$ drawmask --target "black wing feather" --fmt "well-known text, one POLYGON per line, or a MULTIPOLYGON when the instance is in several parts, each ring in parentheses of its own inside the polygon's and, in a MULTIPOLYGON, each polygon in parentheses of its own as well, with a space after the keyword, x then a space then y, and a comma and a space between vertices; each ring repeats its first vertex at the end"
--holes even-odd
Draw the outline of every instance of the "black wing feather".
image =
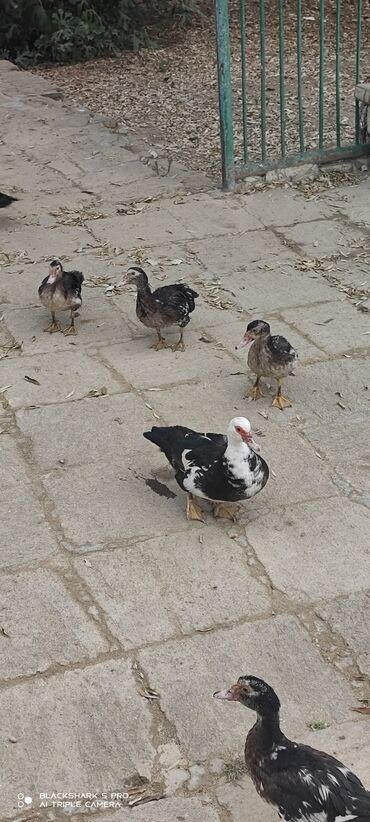
POLYGON ((269 336, 268 343, 269 347, 272 352, 275 359, 284 362, 294 361, 297 355, 295 349, 291 345, 288 340, 284 337, 279 335, 269 336))
POLYGON ((287 822, 294 822, 299 819, 308 821, 316 814, 327 813, 327 822, 335 822, 336 817, 351 814, 357 814, 370 822, 370 794, 364 787, 358 777, 332 756, 303 745, 295 745, 287 743, 287 747, 279 752, 277 757, 271 765, 269 774, 265 774, 264 783, 265 799, 268 796, 270 802, 278 806, 283 819, 287 822))
POLYGON ((219 434, 207 434, 196 432, 191 429, 182 426, 160 427, 154 426, 150 432, 144 432, 144 437, 158 446, 165 454, 168 460, 177 471, 184 472, 184 466, 182 460, 182 455, 184 450, 190 450, 189 459, 191 461, 200 459, 203 466, 209 464, 222 455, 226 449, 227 445, 227 440, 226 436, 219 434))
POLYGON ((41 285, 39 286, 38 293, 40 296, 42 293, 42 292, 47 284, 48 278, 48 274, 42 281, 41 285))
POLYGON ((62 282, 64 292, 66 297, 70 294, 77 294, 81 299, 81 288, 84 278, 82 272, 76 271, 63 271, 62 282))
POLYGON ((153 298, 159 302, 164 308, 171 308, 175 311, 184 311, 187 313, 191 313, 195 307, 195 300, 199 295, 186 284, 180 284, 176 283, 167 286, 163 286, 155 290, 152 294, 153 298))
POLYGON ((0 208, 4 208, 8 206, 12 203, 17 201, 17 198, 5 194, 1 192, 0 193, 0 208))

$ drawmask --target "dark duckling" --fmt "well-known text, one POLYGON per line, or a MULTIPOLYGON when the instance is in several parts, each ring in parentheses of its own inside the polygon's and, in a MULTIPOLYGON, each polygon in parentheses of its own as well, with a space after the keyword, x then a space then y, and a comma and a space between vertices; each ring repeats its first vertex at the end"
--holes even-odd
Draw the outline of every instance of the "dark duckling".
POLYGON ((333 822, 346 819, 356 822, 370 822, 370 793, 364 787, 358 777, 339 761, 330 755, 305 745, 290 741, 281 731, 279 717, 280 702, 274 690, 264 681, 254 676, 240 676, 237 683, 227 690, 216 692, 213 697, 221 700, 236 701, 256 712, 257 720, 247 736, 245 746, 245 759, 247 770, 260 796, 277 810, 279 817, 287 822, 333 822))
POLYGON ((185 283, 177 283, 161 287, 152 292, 146 273, 141 267, 131 266, 122 281, 120 285, 134 284, 137 289, 136 314, 139 320, 147 327, 156 329, 158 339, 151 347, 157 350, 168 347, 160 329, 177 324, 180 328, 180 337, 177 343, 171 347, 173 351, 185 351, 185 346, 183 340, 183 330, 190 320, 190 313, 195 309, 195 300, 199 295, 185 283))
POLYGON ((262 320, 256 320, 249 323, 242 340, 236 348, 240 349, 252 342, 248 355, 248 365, 250 369, 257 377, 253 387, 246 395, 256 400, 263 395, 259 385, 261 377, 270 378, 277 380, 277 392, 272 402, 273 406, 283 409, 292 405, 290 400, 282 395, 282 380, 292 372, 298 361, 298 354, 285 337, 278 335, 271 336, 270 325, 262 320))
POLYGON ((260 449, 254 440, 250 422, 241 416, 230 420, 226 435, 213 433, 199 433, 183 426, 161 427, 153 427, 151 431, 144 433, 144 437, 158 446, 164 453, 175 470, 175 477, 180 487, 187 492, 187 518, 203 521, 203 511, 195 501, 194 496, 212 501, 214 517, 235 519, 235 508, 229 504, 248 499, 256 495, 266 484, 269 474, 269 469, 264 459, 257 453, 260 449))
POLYGON ((77 333, 74 323, 75 313, 82 305, 81 287, 84 280, 83 274, 78 271, 64 271, 61 263, 59 259, 53 259, 50 264, 48 276, 44 278, 38 290, 40 301, 45 307, 51 311, 52 319, 52 323, 44 330, 50 333, 61 331, 61 327, 56 318, 56 312, 61 311, 70 310, 70 325, 62 332, 66 335, 76 335, 77 333))

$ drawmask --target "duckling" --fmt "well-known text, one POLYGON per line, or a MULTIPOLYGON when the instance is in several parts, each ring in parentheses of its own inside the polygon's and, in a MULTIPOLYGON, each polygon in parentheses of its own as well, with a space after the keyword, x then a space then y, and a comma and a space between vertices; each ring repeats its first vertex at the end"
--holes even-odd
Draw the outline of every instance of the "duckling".
POLYGON ((267 683, 255 676, 241 676, 230 689, 213 693, 216 699, 238 702, 256 712, 257 720, 247 736, 245 746, 245 760, 248 772, 260 796, 277 810, 279 817, 287 822, 333 822, 346 819, 356 822, 370 822, 370 793, 365 788, 358 777, 339 761, 330 755, 308 746, 290 741, 281 731, 279 718, 280 702, 276 693, 267 683))
POLYGON ((180 487, 187 492, 187 519, 203 521, 203 512, 193 497, 203 498, 212 502, 214 517, 235 520, 235 510, 230 504, 251 498, 264 488, 269 476, 269 470, 266 462, 259 454, 260 448, 254 440, 249 420, 242 417, 232 418, 228 426, 226 435, 215 433, 200 433, 179 425, 168 427, 154 426, 150 431, 143 434, 145 438, 157 445, 164 453, 175 470, 176 480, 180 487))
POLYGON ((64 335, 76 335, 77 333, 74 323, 75 313, 82 304, 81 287, 84 280, 83 274, 78 271, 64 271, 61 263, 59 259, 55 258, 50 263, 48 276, 43 279, 38 291, 40 300, 43 305, 51 311, 52 318, 52 322, 44 331, 51 333, 61 331, 61 326, 56 320, 56 311, 70 310, 70 325, 63 331, 64 335))
POLYGON ((271 404, 282 410, 286 407, 291 407, 291 401, 282 395, 282 384, 283 378, 292 373, 298 361, 298 355, 287 339, 279 335, 271 336, 269 323, 260 320, 256 320, 249 323, 242 339, 236 349, 239 349, 253 342, 248 354, 248 366, 257 377, 252 389, 247 393, 254 401, 263 395, 259 385, 261 377, 274 378, 277 382, 277 392, 271 404))
POLYGON ((190 313, 195 309, 195 300, 199 295, 185 283, 177 283, 158 288, 152 291, 146 274, 142 268, 133 265, 127 272, 120 285, 134 284, 137 289, 136 314, 138 318, 145 326, 156 329, 158 339, 151 347, 158 350, 168 347, 165 339, 161 334, 161 328, 177 324, 180 328, 180 337, 177 343, 171 347, 173 351, 185 351, 185 346, 183 339, 183 330, 190 320, 190 313))

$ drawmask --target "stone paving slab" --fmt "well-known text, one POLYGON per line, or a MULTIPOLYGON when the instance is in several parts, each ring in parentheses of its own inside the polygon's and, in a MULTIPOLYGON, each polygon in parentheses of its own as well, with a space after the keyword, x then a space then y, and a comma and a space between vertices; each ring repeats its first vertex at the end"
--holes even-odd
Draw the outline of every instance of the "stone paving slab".
MULTIPOLYGON (((275 685, 282 702, 283 727, 289 735, 337 754, 363 777, 368 787, 369 721, 350 710, 370 693, 368 638, 369 559, 368 424, 369 411, 368 208, 369 180, 363 173, 318 194, 283 188, 225 196, 204 178, 173 164, 167 176, 159 176, 150 165, 150 146, 124 128, 62 102, 48 82, 0 62, 2 133, 0 152, 2 188, 20 199, 0 214, 0 515, 4 533, 0 548, 0 643, 0 766, 5 787, 0 798, 0 818, 32 822, 38 809, 18 810, 17 792, 122 790, 128 782, 148 781, 148 793, 165 798, 138 807, 72 817, 145 822, 272 822, 271 814, 245 778, 238 778, 245 735, 254 718, 239 706, 224 706, 212 699, 213 690, 229 685, 240 673, 254 672, 275 685), (163 454, 141 435, 154 424, 179 423, 221 433, 235 414, 249 417, 272 473, 263 493, 242 506, 237 522, 217 521, 204 501, 205 524, 186 521, 184 497, 163 454), (155 335, 137 321, 133 288, 106 295, 106 285, 118 283, 130 264, 143 265, 154 288, 174 281, 188 282, 200 295, 185 334, 186 353, 150 349, 155 335), (274 386, 264 380, 265 396, 255 404, 244 397, 252 381, 245 350, 234 351, 248 322, 259 317, 269 321, 273 332, 285 335, 299 351, 299 365, 284 387, 293 404, 282 413, 271 405, 274 386), (48 314, 39 304, 37 290, 52 254, 86 275, 77 338, 43 334, 48 314), (327 722, 327 729, 313 734, 308 724, 327 722), (87 397, 92 389, 104 391, 99 397, 87 397), (147 687, 159 695, 148 701, 147 687)), ((40 811, 40 822, 60 822, 66 811, 40 811)), ((169 344, 177 340, 177 329, 165 331, 169 344)))
MULTIPOLYGON (((89 300, 83 310, 83 315, 76 319, 77 338, 71 342, 71 337, 58 333, 50 335, 40 333, 52 320, 43 307, 38 310, 34 309, 15 309, 4 312, 9 330, 15 339, 23 344, 23 351, 27 354, 47 353, 60 350, 69 352, 72 347, 83 348, 87 346, 94 347, 99 344, 113 342, 131 340, 131 334, 124 317, 116 312, 113 305, 103 305, 102 310, 97 313, 94 302, 89 300)), ((70 312, 61 312, 57 317, 63 330, 70 324, 70 312)))
POLYGON ((7 398, 12 408, 31 407, 53 403, 72 402, 87 396, 90 390, 105 386, 108 392, 116 393, 127 390, 122 381, 115 380, 108 369, 98 361, 72 346, 70 351, 49 353, 43 355, 25 356, 20 359, 7 359, 2 364, 2 381, 9 386, 6 392, 7 398), (25 380, 25 375, 38 381, 40 386, 25 380))
POLYGON ((35 561, 41 561, 57 552, 57 544, 53 533, 44 519, 43 512, 38 502, 34 496, 28 484, 19 484, 15 487, 3 488, 1 493, 0 506, 0 517, 4 535, 1 542, 0 551, 0 567, 5 568, 35 561))
POLYGON ((308 200, 303 196, 291 190, 286 191, 279 189, 270 191, 254 192, 252 196, 239 196, 238 199, 242 206, 253 211, 254 216, 258 218, 265 226, 286 226, 292 224, 310 222, 327 218, 331 213, 335 214, 335 208, 327 203, 321 204, 314 199, 308 200))
POLYGON ((336 355, 344 352, 369 350, 369 318, 365 315, 354 311, 353 307, 344 299, 341 301, 301 308, 289 309, 282 312, 283 318, 295 325, 311 339, 329 354, 336 355))
POLYGON ((366 180, 355 186, 343 186, 340 190, 328 196, 322 195, 321 199, 325 204, 329 201, 332 208, 341 213, 353 223, 368 227, 369 223, 368 206, 368 188, 366 180))
POLYGON ((192 249, 202 263, 210 270, 227 279, 231 272, 244 271, 253 263, 258 262, 264 263, 274 269, 274 263, 278 260, 280 265, 282 259, 286 262, 294 256, 289 248, 285 247, 272 231, 265 229, 261 231, 246 231, 236 237, 226 235, 213 239, 211 244, 207 239, 191 243, 192 249))
MULTIPOLYGON (((336 424, 325 426, 325 431, 322 426, 306 429, 306 435, 312 445, 318 449, 326 458, 337 474, 341 476, 361 493, 370 493, 370 410, 367 415, 357 415, 349 413, 344 413, 340 426, 336 424)), ((343 404, 346 400, 339 400, 343 404)))
MULTIPOLYGON (((147 336, 128 343, 118 344, 102 350, 103 356, 125 380, 137 389, 150 388, 200 380, 202 376, 199 372, 199 363, 201 355, 202 371, 208 378, 212 377, 221 381, 228 372, 233 369, 233 363, 227 352, 220 351, 214 352, 197 340, 195 333, 191 329, 183 335, 188 344, 184 352, 172 352, 170 348, 161 352, 163 356, 159 357, 157 352, 150 347, 157 338, 155 334, 149 332, 147 336)), ((170 329, 164 334, 169 345, 176 343, 179 337, 178 329, 170 329)))
POLYGON ((58 410, 57 437, 55 427, 55 406, 47 406, 17 412, 18 425, 23 434, 32 441, 33 457, 44 471, 56 468, 63 473, 68 466, 95 462, 123 460, 126 454, 148 449, 142 431, 150 429, 155 421, 151 410, 146 407, 142 401, 133 394, 124 393, 111 396, 104 396, 94 399, 85 399, 80 402, 61 404, 58 410), (70 432, 74 430, 79 430, 78 448, 70 432), (83 426, 79 425, 83 418, 83 426))
POLYGON ((345 507, 339 498, 323 500, 319 494, 317 500, 301 504, 297 507, 287 506, 276 512, 261 517, 248 525, 247 537, 276 587, 284 592, 293 600, 306 602, 318 600, 370 586, 369 541, 370 514, 365 507, 347 501, 345 507), (349 548, 356 545, 356 561, 349 548), (303 574, 301 562, 304 566, 303 574))
MULTIPOLYGON (((267 271, 264 267, 264 264, 247 266, 246 270, 234 273, 232 290, 238 302, 244 310, 258 317, 265 312, 272 313, 287 313, 289 318, 288 310, 293 311, 293 306, 311 306, 312 303, 327 302, 338 299, 334 291, 326 282, 313 278, 302 277, 301 273, 295 270, 293 261, 289 260, 285 265, 274 266, 273 261, 269 261, 267 271)), ((294 309, 294 314, 303 312, 304 308, 294 309)))
POLYGON ((202 797, 169 799, 165 801, 155 802, 149 805, 128 810, 123 809, 118 811, 113 814, 109 814, 104 817, 104 822, 219 822, 220 818, 216 810, 208 804, 210 800, 205 794, 202 797))
POLYGON ((296 244, 302 251, 304 255, 316 258, 338 254, 342 251, 348 252, 351 248, 360 250, 368 245, 366 238, 361 230, 343 225, 339 222, 334 221, 322 220, 284 228, 284 237, 292 243, 296 244))
POLYGON ((35 797, 42 791, 66 791, 79 792, 113 790, 123 787, 128 777, 135 777, 137 772, 149 778, 155 754, 151 738, 151 716, 147 706, 138 694, 131 670, 130 662, 112 660, 81 670, 70 671, 44 679, 38 678, 2 691, 0 711, 2 744, 0 748, 0 762, 3 784, 1 807, 3 818, 17 813, 17 793, 26 792, 35 797), (18 739, 16 744, 9 742, 9 736, 18 739))
POLYGON ((72 467, 62 472, 48 474, 45 479, 50 497, 54 501, 56 511, 67 539, 82 549, 101 544, 118 543, 134 538, 146 537, 175 530, 184 524, 186 502, 183 493, 170 500, 155 493, 144 483, 146 478, 151 479, 156 467, 160 468, 164 464, 158 451, 158 456, 151 457, 149 461, 147 452, 128 455, 117 464, 103 462, 72 467), (104 497, 100 494, 103 484, 105 491, 104 497), (144 508, 146 513, 145 519, 140 515, 144 508), (82 507, 79 501, 83 498, 84 502, 82 507))
POLYGON ((174 636, 207 629, 216 624, 223 624, 271 611, 267 587, 252 576, 243 548, 228 539, 217 527, 209 525, 206 530, 201 527, 138 544, 120 550, 90 556, 90 564, 87 568, 83 559, 75 561, 75 566, 90 588, 105 613, 109 614, 109 625, 112 633, 118 636, 124 647, 131 648, 174 636), (151 613, 152 620, 148 625, 147 610, 151 613), (142 609, 143 596, 146 601, 146 610, 142 609), (195 566, 198 570, 194 577, 195 566))
POLYGON ((0 622, 9 636, 9 640, 2 638, 2 652, 0 660, 0 678, 6 679, 33 674, 47 669, 56 663, 65 665, 74 661, 96 657, 99 653, 109 650, 109 645, 100 634, 92 620, 86 617, 80 605, 75 602, 60 580, 55 575, 44 569, 38 569, 33 572, 16 575, 2 576, 0 580, 0 622))
POLYGON ((344 599, 343 598, 321 605, 316 609, 321 618, 330 625, 331 629, 342 637, 356 657, 360 669, 368 676, 370 671, 370 652, 369 643, 370 617, 370 593, 366 592, 353 594, 344 599))
POLYGON ((1 454, 2 458, 0 462, 0 488, 5 489, 20 485, 22 486, 26 483, 31 482, 31 476, 27 472, 25 464, 17 443, 10 435, 3 433, 1 437, 1 454))
POLYGON ((211 236, 217 237, 221 234, 232 234, 262 228, 262 222, 255 215, 252 209, 248 210, 245 203, 241 209, 234 200, 214 197, 212 201, 212 209, 209 209, 209 195, 200 195, 172 206, 172 211, 177 220, 196 238, 211 236))
MULTIPOLYGON (((348 413, 365 414, 369 411, 369 386, 367 356, 365 351, 358 356, 354 355, 320 363, 305 365, 304 372, 304 379, 299 379, 303 371, 298 371, 291 390, 294 390, 295 406, 299 407, 299 412, 307 422, 309 426, 320 420, 326 424, 332 423, 340 430, 343 419, 348 413), (307 391, 307 378, 311 387, 307 391), (339 402, 346 407, 341 408, 339 402)), ((326 428, 322 431, 324 437, 326 428)))

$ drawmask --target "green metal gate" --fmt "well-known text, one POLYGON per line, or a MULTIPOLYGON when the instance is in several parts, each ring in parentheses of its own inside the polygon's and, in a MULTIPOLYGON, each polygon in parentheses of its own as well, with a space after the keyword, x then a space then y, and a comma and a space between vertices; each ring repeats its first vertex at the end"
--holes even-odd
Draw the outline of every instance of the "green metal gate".
POLYGON ((316 5, 306 0, 215 0, 222 170, 224 188, 232 189, 236 180, 252 174, 262 174, 269 170, 310 162, 327 162, 369 154, 369 145, 361 143, 358 102, 354 98, 355 85, 360 82, 361 44, 363 33, 363 13, 362 0, 339 0, 316 0, 316 5), (310 78, 311 49, 305 50, 305 29, 308 19, 318 35, 313 41, 317 67, 315 115, 317 128, 315 139, 307 142, 305 116, 305 76, 310 78), (273 47, 276 64, 276 97, 279 110, 278 123, 271 124, 268 119, 269 101, 268 71, 273 47), (286 89, 286 16, 289 12, 290 34, 294 34, 293 47, 289 47, 290 79, 294 84, 294 94, 286 89), (287 110, 292 111, 295 119, 296 139, 292 141, 287 140, 287 110), (343 98, 342 58, 353 60, 346 79, 347 95, 343 98), (350 112, 344 134, 341 111, 344 98, 347 108, 350 93, 350 112), (343 27, 343 12, 347 15, 350 2, 353 26, 343 27), (270 135, 278 130, 279 145, 271 152, 270 135), (332 123, 325 117, 328 94, 332 101, 332 123), (275 28, 272 46, 266 22, 270 23, 273 15, 275 28), (250 23, 251 11, 257 19, 253 44, 250 23), (258 147, 251 139, 252 125, 255 138, 258 120, 258 147), (250 91, 251 79, 254 85, 254 95, 252 108, 250 91), (239 117, 239 139, 236 141, 236 121, 239 117), (330 59, 331 79, 325 74, 330 59), (254 61, 248 51, 251 45, 255 51, 254 61), (326 21, 330 10, 330 30, 326 21), (232 49, 229 41, 231 31, 233 35, 232 49), (234 67, 237 63, 237 77, 235 81, 234 67), (345 53, 343 49, 343 31, 345 36, 345 53), (306 5, 311 15, 306 15, 306 5), (292 81, 292 65, 295 75, 292 81))

